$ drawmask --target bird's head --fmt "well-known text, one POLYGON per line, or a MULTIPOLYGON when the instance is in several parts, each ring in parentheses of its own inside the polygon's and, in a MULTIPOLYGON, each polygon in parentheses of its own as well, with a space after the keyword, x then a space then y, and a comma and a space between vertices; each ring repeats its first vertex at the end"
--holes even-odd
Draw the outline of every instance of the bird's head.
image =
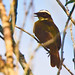
POLYGON ((33 14, 35 14, 35 17, 37 17, 41 20, 46 20, 51 19, 51 15, 50 15, 49 11, 45 10, 41 10, 38 12, 33 14))

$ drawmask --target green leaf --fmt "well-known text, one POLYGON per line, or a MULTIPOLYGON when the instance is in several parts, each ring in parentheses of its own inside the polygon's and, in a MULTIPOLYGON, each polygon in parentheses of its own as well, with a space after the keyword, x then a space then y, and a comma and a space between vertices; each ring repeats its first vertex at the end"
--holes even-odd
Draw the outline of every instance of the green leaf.
POLYGON ((75 2, 75 0, 71 0, 69 1, 64 5, 66 6, 68 4, 75 2))

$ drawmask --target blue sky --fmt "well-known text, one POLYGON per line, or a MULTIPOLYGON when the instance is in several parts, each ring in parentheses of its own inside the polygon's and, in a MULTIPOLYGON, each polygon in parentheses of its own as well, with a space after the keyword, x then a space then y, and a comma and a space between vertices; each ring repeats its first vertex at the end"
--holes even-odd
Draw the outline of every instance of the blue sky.
MULTIPOLYGON (((38 20, 38 18, 36 18, 32 19, 33 16, 32 13, 37 12, 40 10, 45 9, 49 11, 52 17, 54 22, 57 26, 59 28, 60 32, 62 32, 65 26, 67 19, 67 17, 65 13, 61 8, 56 1, 57 0, 34 0, 34 12, 31 8, 30 11, 30 12, 27 17, 26 24, 25 28, 24 29, 32 34, 33 34, 33 28, 34 22, 38 20)), ((50 63, 50 59, 46 53, 46 51, 41 47, 40 47, 35 56, 32 62, 32 70, 34 74, 35 75, 56 75, 58 70, 56 67, 54 68, 51 67, 49 61, 50 63)), ((28 63, 31 54, 37 46, 38 45, 36 41, 31 37, 25 33, 23 33, 21 40, 19 50, 20 48, 20 50, 24 55, 28 63)), ((70 29, 67 29, 67 34, 65 39, 64 48, 64 57, 65 59, 64 64, 74 73, 75 73, 74 69, 74 65, 72 61, 73 57, 73 44, 71 40, 70 29)), ((23 23, 24 15, 24 0, 17 0, 19 1, 18 4, 18 8, 17 21, 16 25, 21 27, 23 23)), ((4 4, 6 4, 6 9, 8 15, 10 7, 8 0, 3 0, 4 4), (8 5, 7 3, 8 1, 8 5)), ((2 53, 1 51, 2 55, 5 51, 4 43, 0 38, 0 45, 2 48, 1 47, 2 53), (2 41, 2 45, 1 43, 2 41)), ((61 73, 60 75, 70 75, 65 68, 62 68, 61 73)), ((19 31, 21 31, 15 28, 16 32, 17 35, 16 36, 18 40, 19 31)), ((19 64, 20 68, 20 75, 22 75, 23 71, 20 65, 19 64)), ((27 0, 26 7, 27 10, 30 0, 27 0)), ((72 5, 73 4, 69 4, 68 6, 71 11, 72 5)), ((73 33, 75 37, 74 31, 75 33, 75 28, 73 25, 74 29, 73 27, 73 33)), ((65 0, 64 0, 62 2, 65 6, 65 0)), ((75 13, 72 15, 75 16, 75 13)), ((61 37, 62 39, 62 35, 61 33, 61 37)))

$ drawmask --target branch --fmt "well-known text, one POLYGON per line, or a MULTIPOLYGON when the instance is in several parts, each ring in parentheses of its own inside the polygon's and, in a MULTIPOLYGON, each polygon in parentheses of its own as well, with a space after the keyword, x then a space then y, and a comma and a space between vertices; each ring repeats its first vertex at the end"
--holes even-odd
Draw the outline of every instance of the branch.
MULTIPOLYGON (((56 0, 57 2, 61 7, 67 15, 68 17, 69 15, 68 9, 67 11, 66 9, 63 4, 62 4, 60 0, 56 0)), ((70 15, 70 18, 73 24, 75 25, 75 21, 70 15)), ((75 2, 74 5, 75 7, 75 2)))
MULTIPOLYGON (((28 15, 33 3, 32 2, 34 1, 31 1, 29 5, 28 10, 25 10, 26 4, 24 1, 24 9, 25 13, 23 21, 22 30, 25 26, 26 20, 28 15)), ((22 35, 22 31, 20 31, 19 39, 17 43, 19 44, 21 40, 22 35)))
MULTIPOLYGON (((33 51, 31 55, 28 63, 27 63, 25 71, 25 75, 27 74, 29 67, 30 66, 33 59, 35 55, 35 54, 39 48, 40 46, 39 44, 34 51, 33 51)), ((30 75, 31 75, 31 74, 30 73, 30 75)))
POLYGON ((5 65, 6 63, 4 59, 3 60, 1 54, 0 56, 0 72, 4 73, 4 75, 5 75, 5 65))
MULTIPOLYGON (((25 71, 27 67, 27 62, 26 62, 23 54, 21 53, 20 52, 18 48, 19 46, 19 44, 21 40, 22 35, 22 31, 20 31, 19 35, 20 33, 19 38, 16 44, 15 45, 15 51, 17 54, 16 53, 18 60, 19 58, 19 61, 24 70, 25 71)), ((32 5, 31 3, 33 2, 31 2, 27 11, 24 9, 25 10, 25 15, 24 16, 22 28, 26 27, 25 26, 26 20, 29 12, 32 5)), ((31 69, 28 67, 27 71, 25 75, 33 75, 31 69)), ((24 2, 24 8, 26 7, 24 2)))
POLYGON ((75 75, 65 66, 67 65, 62 64, 67 71, 72 75, 75 75))
MULTIPOLYGON (((19 58, 19 51, 18 50, 19 44, 21 40, 22 35, 22 31, 20 31, 19 35, 20 33, 19 38, 16 44, 15 51, 18 53, 16 53, 18 60, 19 58)), ((25 13, 23 23, 22 28, 24 28, 25 24, 29 11, 31 7, 31 2, 28 9, 28 11, 27 11, 24 9, 25 11, 25 13)), ((24 2, 24 7, 25 9, 25 4, 24 2)), ((24 69, 25 69, 25 68, 24 67, 24 69)))
POLYGON ((74 70, 75 68, 75 41, 73 35, 72 28, 72 24, 71 22, 70 28, 71 38, 73 43, 74 53, 74 60, 73 58, 74 66, 74 70))
MULTIPOLYGON (((19 52, 19 62, 21 65, 23 69, 23 71, 26 67, 27 62, 26 61, 24 56, 20 51, 21 50, 18 50, 19 52)), ((15 49, 15 45, 17 47, 15 42, 13 37, 13 46, 15 49)), ((32 74, 33 75, 31 69, 29 68, 28 70, 29 74, 32 74)), ((4 37, 0 36, 0 39, 1 37, 4 41, 4 37)), ((3 29, 0 30, 3 34, 3 29)), ((16 52, 14 50, 14 52, 16 56, 16 52)))
POLYGON ((11 4, 10 5, 9 18, 11 18, 12 16, 12 18, 15 22, 16 24, 17 18, 17 12, 18 0, 13 0, 11 4), (15 16, 15 17, 14 18, 14 16, 15 16))
POLYGON ((4 6, 2 2, 2 0, 0 0, 0 14, 3 27, 3 31, 5 44, 6 48, 6 59, 7 57, 6 64, 5 68, 6 66, 5 71, 5 75, 7 75, 9 73, 10 75, 14 74, 12 75, 16 75, 15 73, 14 66, 13 60, 14 62, 13 57, 13 52, 14 48, 13 48, 12 35, 10 27, 9 17, 6 15, 6 11, 4 6))
POLYGON ((45 50, 49 52, 49 50, 43 45, 45 44, 41 44, 39 40, 33 35, 21 28, 15 25, 15 27, 26 33, 36 40, 40 45, 41 46, 43 46, 45 50))
MULTIPOLYGON (((20 63, 24 71, 25 68, 26 68, 26 64, 28 63, 25 61, 25 58, 24 55, 19 51, 18 47, 19 47, 19 42, 15 43, 14 38, 13 38, 14 48, 15 49, 14 52, 17 58, 17 64, 19 60, 20 63)), ((11 15, 11 17, 12 19, 11 19, 12 25, 13 27, 12 27, 12 30, 14 30, 14 27, 17 20, 17 6, 18 6, 18 0, 13 0, 11 4, 11 9, 10 9, 9 17, 11 15)), ((28 69, 28 72, 29 74, 32 74, 32 72, 30 68, 28 69)), ((25 19, 24 18, 23 25, 24 25, 25 19)), ((20 34, 21 34, 21 31, 20 34)), ((25 18, 25 17, 24 17, 25 18)), ((20 39, 19 39, 20 40, 20 39)), ((17 66, 17 65, 16 65, 17 66)), ((18 70, 18 69, 17 69, 18 70)))
POLYGON ((0 34, 0 38, 3 40, 4 40, 4 36, 3 38, 0 34))
MULTIPOLYGON (((66 10, 69 11, 67 4, 66 6, 66 10)), ((69 0, 66 0, 66 4, 68 1, 69 0)))
MULTIPOLYGON (((60 73, 61 67, 62 69, 63 59, 64 61, 63 56, 63 50, 65 38, 66 34, 66 30, 64 28, 63 37, 61 49, 61 60, 60 67, 57 74, 59 75, 60 73)), ((65 28, 67 27, 71 16, 74 10, 75 4, 74 4, 72 9, 68 17, 68 19, 66 23, 65 28)))
POLYGON ((3 24, 3 34, 4 34, 5 45, 6 44, 6 52, 7 53, 6 56, 7 56, 7 63, 10 67, 13 67, 13 59, 12 58, 13 58, 13 43, 12 43, 12 35, 11 36, 10 23, 9 23, 9 18, 7 17, 5 8, 2 2, 1 2, 1 0, 0 0, 0 9, 1 10, 0 13, 1 13, 1 20, 2 20, 2 24, 3 24), (12 61, 9 60, 11 56, 12 61), (8 61, 9 60, 9 61, 8 61))

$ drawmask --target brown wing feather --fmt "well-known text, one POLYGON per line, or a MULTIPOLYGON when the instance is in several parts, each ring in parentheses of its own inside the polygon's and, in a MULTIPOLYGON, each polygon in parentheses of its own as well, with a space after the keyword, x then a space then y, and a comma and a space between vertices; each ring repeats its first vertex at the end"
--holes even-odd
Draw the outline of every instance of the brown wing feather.
MULTIPOLYGON (((49 22, 45 21, 37 21, 36 23, 35 21, 33 32, 34 32, 36 37, 40 40, 41 43, 44 43, 49 40, 56 36, 59 32, 58 28, 56 26, 53 22, 47 21, 49 22)), ((59 51, 61 44, 61 39, 59 34, 58 37, 54 43, 52 43, 52 46, 51 44, 47 46, 49 47, 47 48, 50 48, 51 50, 50 45, 51 45, 52 49, 53 50, 56 49, 56 47, 59 51), (53 46, 55 46, 55 48, 53 49, 53 46)))

